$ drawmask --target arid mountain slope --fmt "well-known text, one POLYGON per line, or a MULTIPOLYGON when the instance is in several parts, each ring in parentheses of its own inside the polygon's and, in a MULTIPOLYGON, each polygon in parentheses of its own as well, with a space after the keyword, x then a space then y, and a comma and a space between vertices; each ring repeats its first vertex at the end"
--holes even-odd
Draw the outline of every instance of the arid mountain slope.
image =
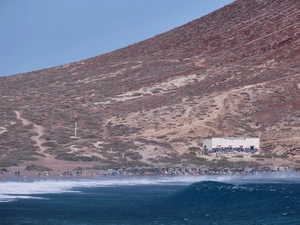
POLYGON ((300 0, 237 0, 231 4, 201 18, 149 39, 109 53, 77 62, 52 68, 0 78, 0 117, 0 145, 1 163, 9 165, 16 164, 21 160, 31 160, 45 156, 58 159, 92 161, 102 166, 119 167, 202 164, 204 159, 196 156, 202 151, 202 139, 209 136, 257 136, 261 138, 261 151, 267 153, 288 154, 291 160, 297 160, 300 152, 300 89, 300 0), (74 116, 78 116, 78 140, 70 139, 74 133, 74 116))

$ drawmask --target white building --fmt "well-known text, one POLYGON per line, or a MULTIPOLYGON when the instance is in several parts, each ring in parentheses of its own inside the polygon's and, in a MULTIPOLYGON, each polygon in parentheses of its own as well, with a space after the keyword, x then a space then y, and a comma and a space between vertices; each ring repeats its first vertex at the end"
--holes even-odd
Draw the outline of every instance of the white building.
POLYGON ((259 138, 252 138, 234 137, 220 138, 215 137, 211 138, 208 138, 203 140, 203 148, 204 154, 218 152, 235 152, 233 151, 242 152, 258 153, 259 151, 259 138))

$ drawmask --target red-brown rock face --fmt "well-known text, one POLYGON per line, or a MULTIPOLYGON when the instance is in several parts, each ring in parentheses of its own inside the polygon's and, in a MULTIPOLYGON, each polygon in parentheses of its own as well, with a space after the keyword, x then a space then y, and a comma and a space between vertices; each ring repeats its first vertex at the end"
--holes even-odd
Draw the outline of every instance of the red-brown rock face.
POLYGON ((257 136, 261 138, 262 151, 280 154, 289 153, 294 160, 299 156, 300 140, 300 0, 238 0, 206 16, 149 39, 109 53, 67 65, 6 77, 0 78, 0 150, 1 162, 16 163, 20 160, 27 160, 38 154, 53 155, 58 159, 94 161, 102 165, 126 166, 161 165, 183 165, 204 163, 190 152, 201 152, 203 138, 209 136, 257 136), (74 116, 78 116, 78 139, 69 138, 74 134, 74 116))

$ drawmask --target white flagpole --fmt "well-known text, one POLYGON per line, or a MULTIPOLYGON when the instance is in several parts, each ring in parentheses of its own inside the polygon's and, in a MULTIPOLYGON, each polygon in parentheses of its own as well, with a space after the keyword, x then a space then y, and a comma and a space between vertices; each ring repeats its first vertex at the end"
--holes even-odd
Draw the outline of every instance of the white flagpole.
POLYGON ((75 118, 75 133, 74 137, 77 138, 77 123, 78 119, 76 115, 75 118))

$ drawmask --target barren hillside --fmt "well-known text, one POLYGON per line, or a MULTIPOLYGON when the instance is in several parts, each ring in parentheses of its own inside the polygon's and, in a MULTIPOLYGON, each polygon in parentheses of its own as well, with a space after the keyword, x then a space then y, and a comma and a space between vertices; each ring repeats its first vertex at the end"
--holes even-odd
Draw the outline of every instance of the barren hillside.
POLYGON ((62 66, 0 78, 0 166, 9 166, 32 161, 49 159, 56 162, 61 160, 76 161, 87 161, 102 168, 153 166, 177 166, 200 165, 211 163, 212 158, 201 155, 203 138, 210 136, 231 136, 260 137, 262 153, 289 157, 290 162, 300 160, 300 41, 300 0, 237 0, 231 4, 203 17, 146 40, 106 54, 62 66), (78 139, 71 139, 74 134, 74 116, 78 117, 78 139))

